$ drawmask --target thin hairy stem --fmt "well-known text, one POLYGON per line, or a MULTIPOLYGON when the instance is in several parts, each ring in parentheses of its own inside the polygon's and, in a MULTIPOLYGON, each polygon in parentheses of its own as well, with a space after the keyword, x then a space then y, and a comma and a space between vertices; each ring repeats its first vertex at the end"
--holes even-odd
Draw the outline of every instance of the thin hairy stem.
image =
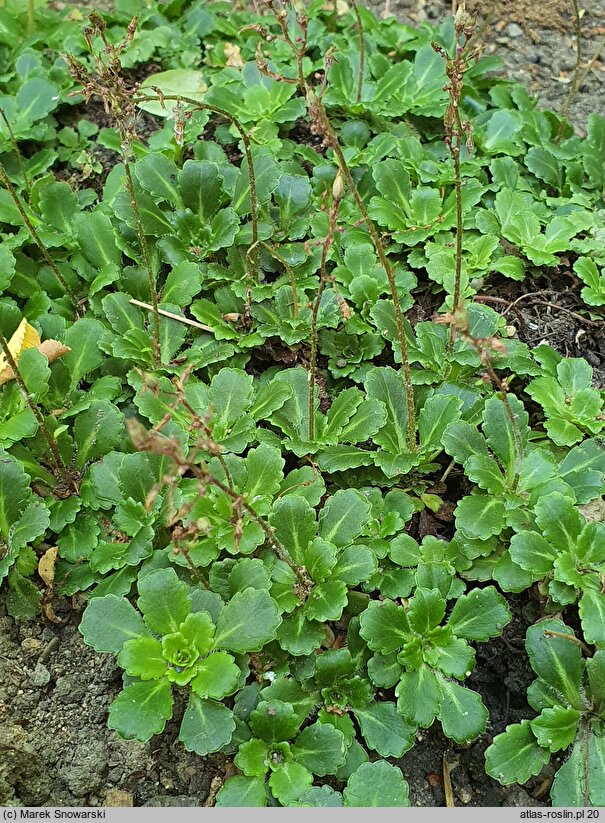
MULTIPOLYGON (((469 55, 466 48, 475 31, 475 20, 465 12, 465 2, 461 2, 458 9, 453 8, 455 15, 455 53, 453 59, 443 47, 436 43, 432 44, 435 51, 443 57, 448 81, 445 88, 449 96, 449 103, 444 114, 445 141, 453 161, 456 208, 456 233, 454 290, 452 311, 456 313, 461 307, 462 246, 463 232, 462 188, 461 173, 461 149, 465 142, 469 151, 472 150, 472 127, 470 121, 463 121, 460 112, 464 75, 469 66, 470 60, 479 55, 478 49, 469 55)), ((448 351, 453 352, 457 328, 455 324, 451 324, 448 351)))
MULTIPOLYGON (((261 518, 244 496, 214 476, 206 466, 201 466, 194 462, 191 453, 186 457, 183 453, 180 443, 174 438, 164 436, 155 432, 146 430, 142 425, 133 419, 129 419, 126 424, 132 442, 137 449, 162 455, 171 459, 176 464, 179 477, 189 473, 201 482, 202 487, 210 485, 218 489, 230 498, 237 510, 244 510, 261 528, 267 541, 278 557, 290 567, 296 575, 302 590, 307 591, 312 584, 304 568, 297 565, 277 538, 271 526, 261 518)), ((215 456, 219 452, 220 447, 209 438, 207 446, 215 456)), ((182 395, 178 385, 176 390, 182 395)), ((197 419, 200 416, 195 413, 197 419)))
POLYGON ((129 145, 123 143, 122 158, 125 171, 126 186, 134 216, 137 236, 147 276, 152 308, 153 327, 152 338, 152 354, 154 367, 158 369, 161 365, 160 332, 157 286, 148 244, 138 206, 129 158, 129 145))
POLYGON ((199 569, 192 561, 187 547, 181 545, 177 542, 175 542, 173 550, 174 554, 181 554, 185 560, 192 574, 205 589, 210 590, 211 588, 209 581, 204 576, 199 569))
POLYGON ((559 141, 561 138, 566 124, 567 124, 570 111, 573 100, 582 82, 581 76, 582 70, 583 51, 582 40, 582 28, 580 10, 578 0, 571 0, 574 14, 574 26, 576 57, 573 78, 566 98, 560 112, 561 120, 556 137, 559 141))
POLYGON ((260 246, 266 250, 269 254, 282 264, 289 278, 292 295, 293 305, 293 317, 297 318, 299 314, 299 308, 297 287, 294 273, 291 267, 282 255, 272 246, 263 240, 259 241, 260 246))
POLYGON ((398 341, 401 351, 407 410, 407 438, 409 450, 417 452, 415 408, 408 347, 403 322, 403 316, 393 269, 387 258, 379 233, 368 212, 352 176, 341 147, 321 102, 310 90, 307 97, 311 119, 316 129, 323 134, 325 140, 335 154, 339 168, 349 189, 359 208, 382 266, 387 276, 394 309, 398 341))
POLYGON ((516 490, 520 477, 524 453, 523 447, 518 428, 518 422, 508 400, 508 388, 507 381, 500 378, 495 370, 491 361, 491 349, 496 349, 505 354, 506 350, 497 338, 476 338, 470 332, 468 325, 468 319, 464 310, 455 313, 442 315, 436 318, 437 322, 455 324, 457 330, 464 339, 468 341, 480 356, 482 364, 504 407, 510 422, 512 434, 515 446, 515 472, 511 490, 516 490))
POLYGON ((14 378, 28 406, 35 418, 41 432, 49 448, 50 464, 57 478, 68 488, 72 487, 72 480, 61 456, 58 445, 48 428, 41 412, 28 390, 17 363, 11 351, 4 334, 0 330, 0 346, 8 364, 13 372, 14 378))
POLYGON ((362 96, 365 59, 365 45, 363 25, 360 13, 357 5, 356 0, 351 0, 351 4, 356 18, 359 38, 359 62, 358 77, 356 99, 356 103, 360 103, 362 96))
POLYGON ((308 26, 308 21, 305 15, 295 13, 296 22, 301 32, 300 36, 293 40, 290 34, 287 22, 285 9, 277 10, 274 0, 264 0, 267 6, 273 14, 281 29, 284 40, 288 44, 292 51, 296 61, 298 84, 301 94, 304 96, 307 90, 307 86, 304 74, 303 63, 303 59, 307 50, 308 26))
POLYGON ((548 629, 544 629, 544 635, 548 637, 554 637, 565 640, 579 646, 587 656, 592 657, 592 652, 585 642, 571 634, 563 633, 548 629))
POLYGON ((329 214, 329 225, 328 232, 322 246, 322 252, 320 266, 320 283, 312 309, 311 332, 311 344, 309 380, 308 415, 309 419, 308 428, 308 438, 311 443, 315 438, 315 397, 318 337, 317 332, 317 321, 322 298, 328 279, 326 267, 328 254, 333 242, 336 224, 338 217, 341 199, 343 193, 342 180, 337 178, 333 187, 333 201, 329 214))
POLYGON ((47 264, 57 279, 66 294, 72 301, 74 305, 74 309, 77 310, 77 298, 73 291, 56 265, 45 246, 41 240, 28 215, 22 202, 11 182, 4 166, 0 162, 0 180, 9 192, 32 239, 38 248, 47 264))
POLYGON ((3 108, 0 106, 0 115, 6 126, 9 135, 9 139, 12 147, 17 159, 21 173, 23 177, 25 190, 29 199, 31 195, 31 182, 23 161, 23 157, 10 123, 3 108))

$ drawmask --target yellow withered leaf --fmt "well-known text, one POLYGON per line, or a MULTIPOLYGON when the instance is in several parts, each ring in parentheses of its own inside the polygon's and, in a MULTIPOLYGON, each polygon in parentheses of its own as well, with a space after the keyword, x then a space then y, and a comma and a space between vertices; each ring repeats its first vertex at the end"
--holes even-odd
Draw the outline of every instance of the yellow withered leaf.
POLYGON ((55 571, 58 549, 57 547, 52 547, 46 551, 44 555, 40 558, 38 566, 38 573, 48 588, 52 588, 54 581, 55 571))
MULTIPOLYGON (((23 318, 18 327, 8 342, 8 348, 13 358, 17 363, 23 351, 29 348, 36 348, 51 362, 69 352, 70 348, 54 340, 49 340, 42 342, 39 334, 36 329, 23 318)), ((15 378, 12 369, 8 363, 4 353, 0 353, 0 386, 15 378)))
POLYGON ((245 63, 241 55, 241 51, 239 46, 226 42, 224 45, 224 52, 226 59, 226 66, 240 69, 244 67, 245 63))

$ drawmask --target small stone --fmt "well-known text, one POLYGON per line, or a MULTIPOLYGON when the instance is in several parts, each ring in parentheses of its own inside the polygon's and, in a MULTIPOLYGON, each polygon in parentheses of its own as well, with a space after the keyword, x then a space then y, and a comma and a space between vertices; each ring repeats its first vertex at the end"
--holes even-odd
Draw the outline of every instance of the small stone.
POLYGON ((133 807, 134 803, 133 793, 114 788, 110 788, 105 797, 104 806, 109 807, 119 807, 123 808, 128 807, 133 807))
POLYGON ((42 663, 37 663, 33 671, 29 675, 29 679, 32 685, 36 687, 41 687, 45 686, 50 682, 51 676, 49 671, 42 663))
POLYGON ((27 652, 38 653, 42 650, 43 645, 41 641, 35 638, 31 637, 26 637, 21 643, 21 647, 27 652))
POLYGON ((524 54, 526 59, 531 63, 535 64, 542 63, 543 60, 540 54, 536 49, 530 47, 525 50, 524 54))
POLYGON ((466 805, 472 800, 472 793, 469 789, 465 787, 461 787, 458 791, 458 796, 461 802, 466 805))
POLYGON ((152 797, 143 804, 146 807, 182 807, 201 806, 203 801, 201 798, 192 796, 182 795, 166 796, 158 795, 153 797, 152 797))
POLYGON ((585 359, 593 366, 598 368, 601 364, 601 358, 592 351, 585 351, 584 354, 585 359))
POLYGON ((522 36, 524 32, 522 28, 518 24, 514 23, 509 23, 506 28, 506 32, 509 37, 514 39, 522 36))

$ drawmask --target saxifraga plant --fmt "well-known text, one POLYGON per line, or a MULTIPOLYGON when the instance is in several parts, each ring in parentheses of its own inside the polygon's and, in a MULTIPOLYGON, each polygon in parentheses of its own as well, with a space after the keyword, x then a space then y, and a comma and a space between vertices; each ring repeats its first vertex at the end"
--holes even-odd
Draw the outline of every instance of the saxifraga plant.
MULTIPOLYGON (((465 10, 465 2, 462 2, 455 15, 455 49, 453 58, 443 47, 436 43, 432 44, 434 50, 443 57, 448 81, 446 88, 449 96, 449 104, 446 109, 444 118, 445 134, 445 141, 454 164, 454 180, 456 200, 456 240, 455 273, 453 300, 453 311, 460 309, 460 300, 462 265, 463 214, 461 168, 461 150, 465 143, 469 152, 472 151, 472 126, 468 119, 463 120, 460 109, 462 97, 464 74, 468 69, 471 62, 477 58, 480 52, 480 46, 469 52, 468 45, 475 32, 474 20, 465 10)), ((449 348, 451 352, 455 340, 456 328, 452 324, 449 348)))
MULTIPOLYGON (((264 0, 280 27, 284 41, 290 46, 297 66, 297 81, 269 71, 264 60, 257 60, 259 69, 273 78, 286 82, 297 82, 301 94, 305 97, 312 132, 322 138, 324 142, 334 153, 340 171, 361 213, 374 247, 387 277, 395 314, 397 338, 401 351, 407 410, 407 438, 410 451, 417 452, 416 416, 407 341, 404 329, 402 311, 393 268, 386 255, 378 230, 370 216, 349 168, 342 148, 321 99, 321 91, 318 95, 305 80, 303 61, 307 48, 307 37, 308 21, 305 12, 294 10, 294 18, 300 34, 293 38, 289 31, 286 7, 278 8, 274 0, 264 0)), ((259 29, 259 33, 269 36, 267 32, 259 29)), ((328 63, 333 57, 327 56, 328 63)))
POLYGON ((152 333, 153 359, 154 366, 158 368, 161 364, 160 337, 160 327, 157 286, 151 253, 139 210, 132 172, 131 163, 133 155, 132 142, 135 137, 135 124, 136 112, 132 89, 128 88, 122 75, 121 55, 132 41, 136 31, 137 19, 133 18, 122 41, 116 46, 108 41, 105 32, 105 22, 100 15, 94 13, 90 15, 90 26, 85 28, 84 35, 93 60, 94 72, 90 73, 87 67, 68 54, 68 63, 72 76, 81 86, 86 100, 95 95, 100 97, 107 113, 111 113, 119 133, 121 158, 124 168, 125 182, 134 216, 138 242, 148 280, 148 285, 152 307, 153 329, 152 333), (103 45, 103 52, 95 51, 92 36, 99 36, 103 45))

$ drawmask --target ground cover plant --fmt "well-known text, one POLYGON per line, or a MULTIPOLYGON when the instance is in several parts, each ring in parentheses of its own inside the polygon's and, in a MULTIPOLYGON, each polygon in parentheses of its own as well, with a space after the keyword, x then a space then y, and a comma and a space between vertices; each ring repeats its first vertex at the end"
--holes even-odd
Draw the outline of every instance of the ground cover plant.
POLYGON ((160 5, 124 0, 85 21, 68 5, 60 11, 8 1, 0 10, 3 97, 0 101, 0 288, 0 573, 9 612, 19 619, 52 619, 60 599, 79 594, 88 600, 79 627, 85 643, 117 657, 124 683, 109 712, 109 724, 120 736, 144 742, 161 733, 182 699, 179 742, 201 757, 220 751, 233 760, 235 773, 216 794, 216 806, 407 806, 410 802, 405 776, 394 761, 419 743, 423 731, 438 723, 453 745, 464 746, 489 730, 489 709, 470 685, 478 644, 490 644, 511 620, 511 594, 528 592, 539 602, 539 619, 527 630, 526 651, 537 678, 528 691, 529 717, 495 736, 484 758, 487 773, 504 784, 525 783, 558 753, 565 757, 551 789, 554 804, 605 805, 605 721, 603 687, 605 588, 605 395, 588 362, 542 344, 530 349, 485 297, 490 288, 542 274, 556 282, 563 264, 576 272, 585 317, 596 324, 602 317, 605 252, 605 118, 594 113, 582 138, 564 118, 540 110, 524 88, 491 75, 498 61, 480 56, 473 20, 463 10, 437 28, 413 29, 353 5, 253 3, 250 8, 179 0, 160 5))

